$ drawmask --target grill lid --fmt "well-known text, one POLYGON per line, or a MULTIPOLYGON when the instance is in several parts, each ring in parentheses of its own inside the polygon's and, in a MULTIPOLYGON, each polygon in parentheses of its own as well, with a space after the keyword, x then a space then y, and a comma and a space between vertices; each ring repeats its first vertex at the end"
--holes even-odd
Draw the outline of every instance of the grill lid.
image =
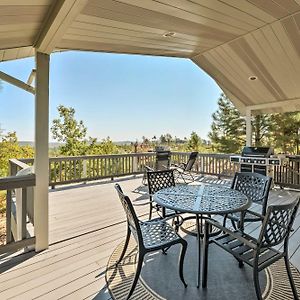
POLYGON ((241 155, 245 157, 269 157, 274 154, 274 152, 273 148, 269 147, 244 147, 241 155))

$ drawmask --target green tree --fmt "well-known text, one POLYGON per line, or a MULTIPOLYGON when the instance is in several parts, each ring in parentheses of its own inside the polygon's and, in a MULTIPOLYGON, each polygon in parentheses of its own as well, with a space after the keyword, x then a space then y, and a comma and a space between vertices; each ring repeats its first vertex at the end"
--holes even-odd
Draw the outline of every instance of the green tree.
POLYGON ((195 132, 192 132, 190 138, 187 143, 187 146, 188 150, 195 151, 199 151, 199 150, 202 145, 202 140, 199 135, 195 132))
POLYGON ((99 143, 95 143, 95 141, 92 145, 94 146, 90 146, 89 150, 88 150, 87 154, 115 154, 119 153, 119 149, 117 145, 113 143, 109 136, 105 139, 104 139, 99 143))
POLYGON ((166 144, 167 142, 166 136, 162 134, 159 139, 159 143, 162 144, 166 144))
POLYGON ((173 138, 171 134, 167 133, 165 136, 165 139, 168 146, 170 146, 173 140, 173 138))
POLYGON ((66 107, 60 104, 57 109, 59 113, 59 118, 53 120, 53 124, 51 128, 51 131, 54 139, 65 144, 59 147, 59 149, 61 154, 70 156, 85 155, 92 149, 97 141, 93 138, 87 139, 87 129, 84 125, 83 121, 77 121, 75 118, 75 109, 71 107, 66 107))
POLYGON ((288 113, 275 114, 272 116, 273 122, 272 135, 275 146, 278 152, 281 152, 293 154, 300 154, 299 143, 300 145, 300 112, 294 112, 288 113))
POLYGON ((262 115, 257 115, 252 118, 252 126, 253 138, 254 146, 259 147, 263 146, 267 146, 270 142, 271 133, 272 129, 274 126, 274 119, 271 114, 260 114, 262 115))
POLYGON ((18 142, 18 138, 17 137, 16 132, 8 132, 7 134, 2 137, 2 141, 0 143, 0 177, 4 177, 9 175, 9 159, 14 158, 33 158, 34 154, 33 148, 29 146, 20 146, 18 142))
POLYGON ((225 94, 221 94, 221 95, 218 101, 218 110, 212 115, 213 121, 211 126, 211 130, 209 136, 213 144, 213 148, 217 151, 223 153, 235 153, 240 152, 241 148, 245 143, 245 122, 244 118, 240 115, 239 111, 235 108, 231 101, 227 98, 225 94))

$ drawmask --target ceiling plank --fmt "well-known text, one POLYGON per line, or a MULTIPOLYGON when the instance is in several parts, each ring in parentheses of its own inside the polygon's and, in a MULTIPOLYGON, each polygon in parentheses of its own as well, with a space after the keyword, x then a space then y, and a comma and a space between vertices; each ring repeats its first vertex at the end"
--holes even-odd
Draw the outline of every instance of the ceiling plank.
POLYGON ((42 29, 40 34, 35 45, 36 49, 40 52, 50 54, 55 48, 57 44, 62 38, 68 27, 75 19, 88 2, 88 0, 62 0, 57 2, 52 11, 47 21, 42 29))

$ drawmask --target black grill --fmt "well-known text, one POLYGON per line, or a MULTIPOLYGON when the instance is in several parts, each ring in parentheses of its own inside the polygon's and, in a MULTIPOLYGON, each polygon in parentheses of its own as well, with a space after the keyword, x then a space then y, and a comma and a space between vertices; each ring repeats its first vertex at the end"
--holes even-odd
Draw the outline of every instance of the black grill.
POLYGON ((274 152, 273 148, 269 147, 244 147, 241 156, 244 157, 254 157, 269 158, 272 154, 273 156, 274 152))
POLYGON ((253 172, 258 173, 263 175, 267 175, 267 168, 268 162, 267 158, 268 158, 275 153, 271 147, 244 147, 241 156, 241 161, 240 170, 242 172, 253 172))

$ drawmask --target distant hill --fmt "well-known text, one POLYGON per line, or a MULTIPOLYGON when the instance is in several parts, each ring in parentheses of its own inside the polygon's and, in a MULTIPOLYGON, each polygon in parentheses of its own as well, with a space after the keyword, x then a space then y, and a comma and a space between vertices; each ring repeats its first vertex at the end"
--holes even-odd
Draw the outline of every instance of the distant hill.
MULTIPOLYGON (((19 145, 22 146, 29 146, 33 147, 34 146, 34 142, 32 141, 19 141, 19 145)), ((61 144, 62 146, 62 143, 56 142, 50 142, 49 144, 49 148, 56 148, 60 146, 61 144)))
MULTIPOLYGON (((29 146, 33 147, 34 146, 34 142, 32 141, 19 141, 19 145, 22 146, 29 146)), ((63 143, 55 142, 50 142, 49 144, 49 148, 57 148, 62 145, 63 145, 63 143)), ((120 146, 125 145, 129 145, 133 142, 129 141, 118 141, 114 142, 115 144, 120 146)), ((102 143, 99 140, 98 144, 102 143)))
POLYGON ((121 145, 119 146, 124 145, 129 145, 134 142, 130 141, 115 141, 114 143, 117 145, 121 145))

